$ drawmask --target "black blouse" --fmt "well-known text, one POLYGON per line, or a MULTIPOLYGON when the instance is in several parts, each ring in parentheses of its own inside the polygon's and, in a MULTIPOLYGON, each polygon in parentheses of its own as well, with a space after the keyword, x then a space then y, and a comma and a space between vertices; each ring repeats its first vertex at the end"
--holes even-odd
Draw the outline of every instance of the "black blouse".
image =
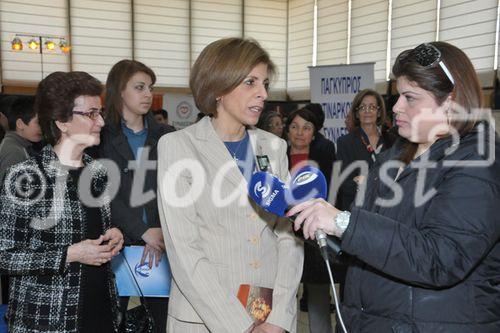
MULTIPOLYGON (((82 306, 80 313, 82 316, 80 321, 81 333, 109 332, 113 332, 113 320, 111 302, 109 291, 109 286, 107 286, 108 263, 100 266, 83 265, 81 291, 82 306)), ((91 207, 83 206, 86 225, 86 229, 84 239, 98 239, 103 232, 99 207, 91 207)), ((83 168, 69 170, 69 174, 77 185, 83 168)))

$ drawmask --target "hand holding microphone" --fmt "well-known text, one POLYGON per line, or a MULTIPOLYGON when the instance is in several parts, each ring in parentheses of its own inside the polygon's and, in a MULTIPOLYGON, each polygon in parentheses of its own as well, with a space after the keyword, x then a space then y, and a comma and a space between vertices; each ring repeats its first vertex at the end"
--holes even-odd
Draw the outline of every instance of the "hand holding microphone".
MULTIPOLYGON (((316 198, 326 198, 327 190, 326 179, 320 170, 310 166, 306 166, 295 172, 288 186, 278 178, 271 174, 263 172, 258 172, 253 175, 249 185, 249 195, 256 203, 267 211, 280 216, 287 216, 295 225, 295 231, 299 230, 304 218, 298 222, 294 222, 298 216, 294 214, 300 212, 315 202, 316 198), (296 206, 287 213, 287 209, 292 206, 296 206)), ((328 237, 319 227, 313 228, 309 226, 307 234, 304 229, 304 237, 306 241, 310 239, 319 239, 318 245, 323 249, 330 248, 337 256, 341 251, 338 240, 328 237)), ((320 200, 325 203, 326 201, 320 200)))
POLYGON ((334 222, 335 218, 340 211, 321 198, 311 200, 298 204, 288 211, 286 215, 297 215, 294 222, 294 229, 297 230, 302 227, 305 239, 314 239, 318 236, 315 235, 316 230, 321 230, 327 234, 341 238, 343 232, 334 222))
POLYGON ((293 176, 289 186, 273 175, 263 172, 258 172, 253 175, 248 188, 250 197, 260 206, 267 211, 280 216, 287 216, 294 226, 296 233, 302 226, 305 242, 311 242, 311 238, 316 240, 322 256, 326 264, 333 290, 334 297, 339 320, 344 332, 347 332, 341 315, 333 279, 329 263, 327 249, 331 250, 337 257, 341 252, 339 240, 333 237, 326 235, 325 231, 331 235, 339 236, 343 233, 333 220, 339 213, 337 209, 325 201, 327 190, 326 179, 319 169, 307 166, 298 170, 293 176), (289 206, 294 206, 287 212, 289 206))

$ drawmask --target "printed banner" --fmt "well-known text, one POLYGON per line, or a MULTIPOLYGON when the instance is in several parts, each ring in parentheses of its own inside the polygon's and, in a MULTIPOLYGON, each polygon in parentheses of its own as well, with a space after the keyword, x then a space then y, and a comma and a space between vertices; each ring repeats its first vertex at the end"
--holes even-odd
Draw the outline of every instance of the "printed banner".
POLYGON ((310 75, 311 102, 321 104, 325 113, 325 122, 323 130, 326 137, 334 142, 341 136, 348 133, 345 126, 345 119, 349 111, 354 97, 359 91, 369 88, 374 89, 374 63, 360 63, 362 64, 340 65, 333 65, 309 67, 310 75))
POLYGON ((166 109, 169 115, 169 124, 173 126, 177 129, 181 129, 191 125, 195 123, 199 110, 196 108, 193 96, 188 94, 170 93, 165 93, 163 96, 163 108, 166 109))

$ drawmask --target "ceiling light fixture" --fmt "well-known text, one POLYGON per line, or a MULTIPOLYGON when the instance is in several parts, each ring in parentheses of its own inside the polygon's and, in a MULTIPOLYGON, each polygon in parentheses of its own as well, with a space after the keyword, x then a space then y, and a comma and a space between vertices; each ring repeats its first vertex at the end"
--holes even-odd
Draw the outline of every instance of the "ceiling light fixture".
POLYGON ((28 47, 32 50, 37 50, 39 46, 39 42, 37 40, 33 39, 31 39, 28 43, 28 47))
POLYGON ((17 51, 21 51, 23 49, 23 45, 21 39, 17 37, 16 37, 12 40, 11 45, 12 50, 17 51))
POLYGON ((53 40, 48 40, 45 42, 45 46, 47 50, 51 51, 55 49, 56 45, 53 40))

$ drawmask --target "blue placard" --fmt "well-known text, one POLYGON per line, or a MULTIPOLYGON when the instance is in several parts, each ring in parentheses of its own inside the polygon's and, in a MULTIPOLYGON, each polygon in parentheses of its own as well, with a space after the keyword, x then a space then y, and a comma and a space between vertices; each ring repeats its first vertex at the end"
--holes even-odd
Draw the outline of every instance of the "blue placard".
POLYGON ((169 297, 170 293, 171 277, 171 273, 168 261, 165 252, 157 268, 154 264, 152 269, 149 269, 147 260, 141 267, 140 263, 144 246, 126 246, 120 254, 111 260, 111 265, 114 273, 119 296, 140 296, 140 293, 134 280, 131 272, 124 259, 125 256, 138 284, 144 296, 155 297, 169 297))

